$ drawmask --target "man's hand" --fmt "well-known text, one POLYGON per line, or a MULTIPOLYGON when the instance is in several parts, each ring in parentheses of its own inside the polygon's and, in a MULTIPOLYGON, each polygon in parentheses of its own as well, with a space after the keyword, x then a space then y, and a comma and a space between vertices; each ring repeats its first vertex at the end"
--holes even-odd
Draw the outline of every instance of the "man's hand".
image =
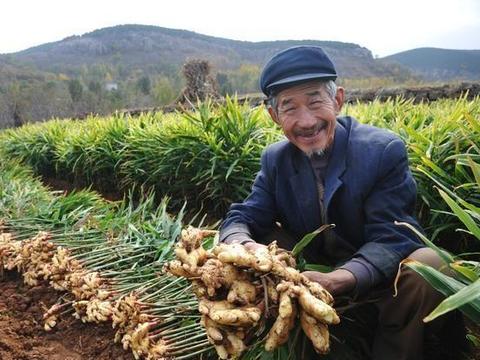
POLYGON ((254 241, 250 241, 252 242, 248 242, 244 243, 244 247, 250 252, 253 253, 257 250, 261 248, 266 248, 267 246, 256 242, 254 241))
POLYGON ((338 269, 328 273, 324 273, 313 271, 306 271, 301 274, 305 275, 309 280, 320 283, 324 288, 332 294, 332 296, 336 296, 344 294, 354 289, 356 283, 356 279, 354 275, 349 271, 344 269, 338 269))
MULTIPOLYGON (((313 271, 308 271, 302 272, 308 279, 319 283, 334 296, 342 295, 354 289, 356 282, 356 278, 350 271, 343 269, 338 269, 328 273, 324 273, 313 271)), ((253 253, 259 249, 265 248, 268 246, 252 241, 243 243, 243 245, 247 251, 253 253)))

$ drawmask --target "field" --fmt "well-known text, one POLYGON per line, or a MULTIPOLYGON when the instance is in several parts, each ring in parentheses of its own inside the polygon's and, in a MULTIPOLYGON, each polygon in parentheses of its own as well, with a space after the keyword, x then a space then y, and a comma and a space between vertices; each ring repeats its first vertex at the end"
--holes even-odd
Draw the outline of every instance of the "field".
POLYGON ((4 360, 29 359, 38 360, 42 359, 65 360, 97 359, 102 360, 113 359, 130 360, 134 356, 124 351, 120 345, 113 344, 111 340, 115 332, 106 323, 94 327, 88 324, 83 324, 80 320, 76 320, 72 317, 65 317, 59 323, 57 332, 45 332, 43 325, 43 306, 48 308, 54 304, 58 295, 55 290, 44 286, 31 287, 23 284, 21 277, 17 273, 7 272, 0 283, 0 358, 4 360))
MULTIPOLYGON (((264 107, 252 108, 247 104, 239 105, 235 99, 228 99, 224 105, 200 104, 196 112, 168 114, 147 113, 135 118, 118 114, 108 117, 91 117, 83 121, 55 120, 0 132, 0 263, 8 270, 0 283, 11 295, 0 300, 9 315, 0 317, 6 327, 15 326, 13 319, 19 319, 35 337, 24 341, 40 352, 39 359, 48 355, 37 344, 44 341, 52 341, 51 347, 74 351, 71 358, 115 358, 132 356, 105 341, 113 336, 137 357, 214 358, 214 352, 199 321, 198 304, 189 284, 162 271, 163 265, 174 257, 174 246, 181 232, 188 224, 215 228, 230 204, 245 197, 258 170, 261 151, 268 144, 280 139, 282 135, 269 119, 264 107), (54 329, 45 336, 39 328, 40 316, 36 302, 45 301, 46 324, 54 329), (14 306, 16 297, 31 299, 26 309, 33 307, 30 320, 14 306), (89 324, 73 323, 74 336, 57 337, 67 332, 64 323, 72 314, 89 324), (20 273, 26 283, 50 295, 38 298, 17 281, 20 273), (72 340, 82 335, 88 345, 83 350, 72 340), (102 339, 97 345, 91 342, 92 333, 102 339), (114 332, 105 330, 104 325, 113 321, 114 332)), ((480 98, 448 100, 422 104, 398 98, 383 102, 349 105, 343 112, 373 125, 386 128, 398 134, 406 143, 412 172, 418 184, 417 215, 426 232, 425 240, 433 249, 441 246, 450 252, 443 254, 455 273, 455 278, 450 278, 421 267, 414 268, 446 295, 457 294, 437 314, 459 307, 470 322, 469 340, 474 348, 480 341, 475 330, 480 321, 479 276, 478 256, 480 247, 480 98)), ((251 348, 242 355, 246 359, 285 359, 292 342, 271 353, 262 352, 262 332, 258 332, 251 348)), ((2 335, 0 355, 8 360, 20 345, 9 345, 2 335)), ((362 358, 354 349, 337 358, 362 358)), ((36 358, 27 348, 21 358, 36 358)), ((205 246, 211 246, 214 238, 205 238, 205 246)))

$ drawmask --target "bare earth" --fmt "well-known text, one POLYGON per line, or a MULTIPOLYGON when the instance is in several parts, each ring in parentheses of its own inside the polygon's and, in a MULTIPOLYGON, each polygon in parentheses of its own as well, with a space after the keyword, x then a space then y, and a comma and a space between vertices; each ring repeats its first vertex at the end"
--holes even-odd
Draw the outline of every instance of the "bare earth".
POLYGON ((85 324, 69 315, 62 316, 56 327, 50 332, 46 332, 43 328, 43 314, 58 298, 60 293, 46 286, 39 286, 32 288, 24 285, 20 275, 15 272, 5 272, 0 278, 0 360, 85 360, 89 359, 104 360, 110 359, 121 360, 133 360, 131 353, 123 350, 121 346, 113 343, 114 333, 109 323, 103 324, 85 324))

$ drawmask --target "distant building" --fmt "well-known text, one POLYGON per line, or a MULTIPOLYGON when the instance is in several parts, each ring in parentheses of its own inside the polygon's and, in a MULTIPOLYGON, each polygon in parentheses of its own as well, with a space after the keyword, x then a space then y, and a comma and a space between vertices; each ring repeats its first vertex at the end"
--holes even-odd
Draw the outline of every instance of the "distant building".
POLYGON ((111 91, 118 90, 118 84, 115 82, 107 82, 105 85, 105 90, 107 91, 111 91))

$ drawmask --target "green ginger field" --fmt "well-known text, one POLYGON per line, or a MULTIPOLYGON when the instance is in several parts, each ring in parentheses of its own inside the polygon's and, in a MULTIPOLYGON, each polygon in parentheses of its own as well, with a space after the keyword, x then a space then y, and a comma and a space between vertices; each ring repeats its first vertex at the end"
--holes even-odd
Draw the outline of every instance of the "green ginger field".
MULTIPOLYGON (((45 329, 55 331, 56 322, 73 315, 95 327, 112 322, 115 331, 108 335, 136 357, 154 359, 217 358, 201 324, 198 303, 189 281, 174 277, 163 271, 164 264, 174 258, 174 249, 182 230, 191 225, 215 229, 231 203, 242 200, 248 193, 260 163, 263 147, 283 137, 263 107, 253 108, 228 98, 223 105, 207 103, 199 104, 196 111, 170 114, 147 113, 135 118, 118 114, 107 117, 90 117, 85 120, 50 120, 0 132, 0 265, 11 277, 11 271, 18 270, 27 285, 52 287, 58 299, 45 310, 45 329)), ((440 252, 455 276, 449 277, 423 266, 414 268, 448 298, 428 319, 432 319, 458 307, 467 319, 469 343, 475 354, 479 352, 480 292, 480 97, 471 100, 464 98, 417 104, 399 98, 383 102, 350 105, 342 110, 362 122, 389 129, 400 136, 407 146, 411 169, 418 186, 417 216, 426 233, 422 238, 428 245, 440 252)), ((250 331, 241 359, 285 359, 302 357, 292 351, 303 341, 300 331, 292 331, 288 343, 270 353, 264 350, 266 325, 250 331)), ((363 359, 362 354, 348 341, 336 346, 338 352, 327 356, 333 359, 363 359)), ((15 359, 12 346, 1 346, 4 338, 0 332, 0 358, 15 359)), ((210 248, 215 240, 212 235, 203 240, 205 247, 210 248)))

